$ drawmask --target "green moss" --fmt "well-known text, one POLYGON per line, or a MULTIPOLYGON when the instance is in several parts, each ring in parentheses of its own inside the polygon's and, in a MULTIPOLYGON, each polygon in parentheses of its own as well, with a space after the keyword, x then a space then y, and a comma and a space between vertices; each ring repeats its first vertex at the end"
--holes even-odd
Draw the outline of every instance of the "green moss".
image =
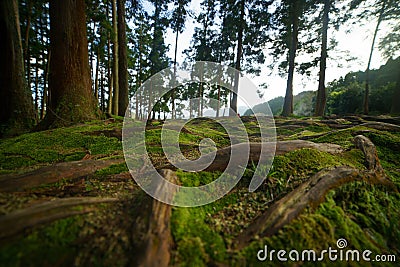
POLYGON ((224 242, 221 236, 216 233, 210 226, 205 223, 207 215, 206 209, 202 207, 196 208, 174 208, 171 220, 172 233, 177 247, 176 255, 174 261, 181 266, 208 266, 209 261, 219 262, 224 260, 226 256, 226 250, 224 242))
POLYGON ((40 132, 25 134, 18 137, 0 140, 0 170, 13 170, 38 164, 48 163, 49 164, 64 161, 80 160, 88 153, 95 155, 99 155, 122 154, 122 143, 116 138, 109 138, 102 135, 98 136, 94 135, 90 135, 90 131, 98 130, 101 125, 92 126, 94 125, 84 126, 81 125, 76 127, 64 128, 40 132))
POLYGON ((122 164, 115 164, 103 169, 96 171, 95 175, 98 177, 103 177, 109 175, 117 174, 128 171, 128 169, 125 163, 120 163, 122 164))
POLYGON ((183 186, 192 187, 197 187, 199 186, 208 184, 217 179, 221 174, 220 172, 200 172, 196 173, 190 172, 184 172, 180 170, 179 169, 176 173, 180 181, 183 186))
POLYGON ((77 252, 77 248, 74 242, 78 237, 80 229, 83 224, 82 216, 76 216, 65 219, 59 220, 46 226, 34 231, 26 237, 7 243, 0 247, 0 261, 3 266, 73 266, 73 257, 77 252))
MULTIPOLYGON (((262 238, 253 242, 242 251, 237 253, 234 257, 233 266, 272 266, 281 265, 275 256, 275 261, 260 262, 257 258, 257 252, 267 244, 269 251, 273 249, 278 250, 283 249, 287 251, 294 249, 298 251, 312 249, 318 252, 329 247, 336 249, 336 241, 340 238, 345 238, 348 243, 347 249, 356 249, 360 251, 371 250, 373 255, 380 254, 392 254, 394 252, 386 242, 387 235, 382 235, 378 225, 374 231, 361 225, 358 218, 354 218, 354 214, 350 213, 348 209, 341 207, 342 202, 337 200, 334 191, 327 195, 327 200, 319 206, 315 213, 307 212, 286 226, 275 235, 268 238, 262 238)), ((336 262, 334 266, 372 266, 366 262, 336 262)), ((321 265, 330 267, 333 263, 326 259, 321 265)), ((373 221, 377 219, 371 215, 377 216, 376 212, 368 216, 367 220, 373 221)), ((305 262, 303 266, 314 266, 314 262, 305 262)), ((391 263, 388 264, 382 266, 391 266, 391 263)), ((347 190, 347 187, 340 190, 347 190)), ((291 262, 290 266, 296 263, 291 262)), ((346 203, 350 203, 348 199, 346 203)))

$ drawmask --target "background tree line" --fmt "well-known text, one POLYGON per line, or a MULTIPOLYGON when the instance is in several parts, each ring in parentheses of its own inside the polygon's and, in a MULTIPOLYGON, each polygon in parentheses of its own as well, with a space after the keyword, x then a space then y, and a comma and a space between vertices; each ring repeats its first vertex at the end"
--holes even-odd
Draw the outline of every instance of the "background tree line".
MULTIPOLYGON (((67 0, 63 1, 3 0, 0 4, 0 80, 1 134, 13 134, 32 129, 35 125, 41 129, 62 126, 98 118, 106 114, 123 116, 129 104, 129 99, 150 76, 169 66, 176 72, 179 39, 190 17, 197 22, 190 47, 184 51, 186 58, 184 65, 189 66, 196 61, 213 61, 228 65, 246 73, 260 75, 261 66, 266 63, 287 79, 286 93, 283 102, 282 115, 289 116, 294 112, 293 81, 295 75, 317 75, 319 81, 312 115, 323 116, 325 112, 340 113, 345 109, 331 104, 346 94, 337 88, 353 88, 355 83, 336 81, 326 87, 325 74, 328 59, 335 43, 331 35, 345 24, 374 20, 377 24, 371 40, 370 58, 363 78, 357 80, 357 88, 363 87, 363 112, 368 113, 370 108, 376 111, 372 100, 378 97, 371 88, 375 87, 374 72, 370 70, 370 64, 376 45, 389 59, 400 49, 400 9, 396 0, 350 0, 346 1, 326 0, 202 0, 200 13, 190 10, 190 0, 151 0, 147 1, 131 0, 67 0), (392 28, 384 38, 377 40, 377 35, 384 21, 392 28), (175 34, 174 47, 167 47, 165 39, 168 28, 175 34), (168 49, 174 49, 174 58, 167 58, 168 49), (265 62, 272 57, 273 63, 265 62)), ((174 118, 182 115, 183 108, 189 108, 191 116, 197 115, 202 116, 205 108, 213 108, 219 117, 220 107, 227 106, 237 113, 237 94, 228 92, 223 88, 199 83, 176 88, 156 103, 153 110, 147 110, 151 103, 151 97, 138 95, 133 101, 136 119, 154 118, 169 114, 174 118), (197 104, 189 100, 196 97, 200 99, 197 104), (208 102, 209 98, 217 99, 217 104, 208 102)), ((383 101, 392 100, 391 112, 400 114, 400 72, 398 67, 392 67, 396 77, 390 86, 391 97, 383 101)), ((238 76, 231 81, 236 91, 238 87, 238 76)), ((385 102, 386 111, 389 105, 385 102)))

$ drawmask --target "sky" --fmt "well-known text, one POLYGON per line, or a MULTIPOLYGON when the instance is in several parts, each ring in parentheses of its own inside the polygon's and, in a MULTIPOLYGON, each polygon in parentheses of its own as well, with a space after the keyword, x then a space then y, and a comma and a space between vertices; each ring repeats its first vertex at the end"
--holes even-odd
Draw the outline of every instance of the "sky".
MULTIPOLYGON (((334 37, 338 43, 337 49, 343 52, 332 51, 329 55, 333 58, 328 60, 326 74, 326 83, 339 78, 351 71, 364 71, 366 68, 372 42, 373 32, 376 26, 376 20, 372 20, 363 25, 341 27, 339 31, 333 33, 332 30, 328 32, 328 38, 334 37), (334 59, 345 56, 345 50, 350 55, 356 59, 352 61, 339 60, 342 65, 338 66, 334 59)), ((267 66, 272 62, 267 62, 274 58, 269 58, 261 68, 261 75, 256 77, 248 76, 258 87, 265 82, 268 86, 264 95, 264 102, 276 97, 285 95, 286 85, 286 77, 281 77, 275 72, 271 73, 267 66)), ((178 53, 178 62, 182 63, 184 60, 183 50, 189 48, 191 39, 196 25, 194 19, 190 18, 186 23, 184 32, 179 36, 178 53)), ((315 69, 311 78, 303 77, 299 74, 295 74, 294 83, 294 95, 303 91, 316 90, 318 86, 317 74, 319 69, 315 69)), ((174 56, 175 35, 170 28, 166 34, 166 43, 171 46, 168 55, 171 59, 174 56)), ((371 64, 371 68, 378 68, 385 63, 385 61, 376 47, 371 64)), ((193 0, 190 9, 195 11, 197 15, 200 10, 200 0, 193 0)), ((385 25, 382 25, 377 40, 386 32, 385 25)))

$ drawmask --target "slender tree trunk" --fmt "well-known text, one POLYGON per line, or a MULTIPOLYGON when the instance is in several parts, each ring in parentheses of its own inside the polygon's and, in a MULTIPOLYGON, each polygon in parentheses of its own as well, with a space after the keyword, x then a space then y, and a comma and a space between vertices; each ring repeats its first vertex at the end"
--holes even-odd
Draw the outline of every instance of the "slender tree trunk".
POLYGON ((112 0, 112 15, 113 33, 112 37, 113 49, 113 88, 112 109, 112 114, 117 115, 118 115, 118 110, 119 104, 118 106, 119 96, 119 64, 118 59, 119 53, 118 48, 119 50, 118 43, 118 35, 117 14, 117 0, 112 0))
POLYGON ((95 80, 94 84, 95 82, 94 88, 95 86, 94 94, 96 103, 98 103, 99 95, 99 80, 100 62, 100 55, 99 48, 97 48, 96 63, 95 80))
POLYGON ((39 67, 38 58, 36 58, 35 73, 35 97, 34 102, 35 114, 35 118, 39 118, 39 67))
POLYGON ((385 10, 386 5, 386 1, 383 1, 382 4, 377 23, 375 29, 371 46, 369 58, 366 71, 366 81, 365 86, 364 105, 364 109, 363 111, 366 116, 369 112, 369 82, 370 76, 369 78, 370 70, 370 66, 374 49, 377 34, 379 30, 379 27, 382 21, 385 10))
MULTIPOLYGON (((174 67, 173 86, 175 86, 177 69, 177 55, 178 43, 179 33, 179 29, 175 29, 176 33, 175 39, 175 43, 174 60, 174 67)), ((176 119, 176 115, 175 98, 175 87, 171 92, 172 111, 172 119, 176 119)))
MULTIPOLYGON (((112 114, 112 108, 113 88, 113 81, 111 69, 112 60, 111 59, 111 36, 110 31, 108 31, 107 46, 107 57, 108 61, 107 62, 107 69, 108 89, 108 99, 107 112, 108 114, 112 114)), ((106 15, 108 19, 109 17, 109 7, 107 3, 106 8, 106 15)))
MULTIPOLYGON (((40 118, 43 120, 45 117, 48 105, 48 82, 49 70, 51 58, 51 51, 49 48, 47 56, 47 62, 43 64, 45 64, 43 76, 43 89, 41 107, 41 114, 40 118)), ((42 58, 43 56, 43 62, 45 62, 44 57, 45 59, 45 55, 43 50, 42 58)))
POLYGON ((92 92, 90 72, 88 52, 88 45, 86 25, 85 0, 65 0, 63 1, 50 1, 50 34, 52 57, 50 64, 49 86, 50 100, 47 114, 42 126, 47 127, 56 127, 91 120, 97 117, 97 110, 92 92))
POLYGON ((118 116, 124 116, 129 104, 129 100, 128 69, 128 60, 127 49, 126 36, 125 5, 125 0, 117 0, 118 8, 117 6, 118 16, 118 48, 119 54, 118 58, 119 66, 118 70, 119 72, 119 99, 118 116))
POLYGON ((295 67, 295 60, 298 43, 298 38, 299 16, 299 0, 295 0, 291 5, 290 16, 292 20, 291 25, 292 29, 291 30, 291 41, 289 49, 289 65, 287 85, 286 93, 284 103, 282 114, 284 116, 289 116, 293 114, 293 82, 295 67))
POLYGON ((30 129, 33 125, 35 120, 32 96, 31 92, 27 89, 24 74, 24 66, 20 27, 18 8, 18 4, 16 0, 2 0, 0 3, 0 137, 4 135, 12 135, 20 133, 30 129))
POLYGON ((28 84, 28 90, 30 87, 30 54, 29 39, 31 25, 32 9, 32 0, 28 0, 27 2, 28 10, 26 25, 25 34, 25 42, 23 50, 24 50, 24 53, 23 53, 25 61, 25 68, 28 84))
POLYGON ((397 81, 394 94, 392 98, 393 100, 392 99, 391 113, 393 114, 400 115, 400 100, 399 102, 400 96, 400 64, 398 64, 398 69, 397 67, 398 72, 397 81))
POLYGON ((326 98, 326 93, 325 80, 326 74, 327 52, 327 47, 329 20, 329 14, 330 10, 331 0, 325 0, 324 3, 323 20, 322 35, 321 56, 320 63, 319 82, 317 94, 316 106, 315 111, 315 116, 323 116, 325 111, 326 103, 327 99, 326 98))
POLYGON ((191 119, 193 117, 192 112, 193 108, 192 107, 192 99, 189 99, 189 119, 191 119))
POLYGON ((105 88, 104 81, 105 79, 104 74, 104 70, 102 67, 100 70, 100 86, 101 104, 101 108, 102 112, 105 112, 105 88))
MULTIPOLYGON (((240 19, 239 17, 240 22, 238 30, 238 37, 236 59, 235 67, 237 71, 241 71, 241 61, 242 57, 243 41, 244 22, 245 10, 245 1, 241 0, 240 5, 240 19)), ((230 112, 230 116, 237 116, 237 97, 239 86, 239 73, 235 73, 234 87, 234 91, 232 95, 230 106, 231 108, 230 112)))

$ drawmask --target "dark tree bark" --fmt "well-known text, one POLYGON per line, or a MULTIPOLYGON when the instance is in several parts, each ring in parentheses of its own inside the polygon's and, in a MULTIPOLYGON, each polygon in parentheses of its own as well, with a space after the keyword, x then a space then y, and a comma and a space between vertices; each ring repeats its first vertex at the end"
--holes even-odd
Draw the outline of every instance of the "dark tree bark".
POLYGON ((50 2, 50 30, 51 50, 52 52, 50 64, 49 83, 49 107, 43 125, 45 128, 63 126, 94 119, 97 111, 92 91, 88 53, 88 44, 86 28, 85 0, 74 0, 56 1, 54 0, 50 2))
POLYGON ((129 103, 128 86, 128 65, 126 37, 125 4, 125 0, 117 0, 118 24, 118 33, 119 61, 118 60, 119 67, 119 80, 118 78, 119 86, 119 99, 118 116, 124 116, 129 103))
MULTIPOLYGON (((241 71, 241 64, 243 45, 243 36, 244 26, 243 28, 245 21, 244 22, 245 10, 245 1, 241 0, 240 5, 240 21, 238 29, 238 36, 236 60, 235 66, 236 70, 241 71)), ((235 73, 234 86, 234 91, 232 94, 230 106, 230 116, 237 116, 237 97, 239 85, 239 73, 235 73)))
POLYGON ((374 49, 376 39, 378 31, 379 31, 379 27, 382 21, 386 6, 386 1, 383 1, 382 4, 378 19, 374 33, 372 42, 370 52, 369 58, 366 71, 366 82, 365 86, 364 105, 364 109, 363 111, 365 115, 368 115, 369 111, 369 80, 370 66, 374 49))
POLYGON ((298 0, 296 0, 291 3, 289 14, 291 21, 291 38, 289 50, 289 68, 288 73, 287 86, 284 103, 282 114, 284 116, 289 116, 293 114, 293 82, 295 67, 295 60, 298 44, 299 19, 300 8, 300 4, 298 0))
POLYGON ((119 95, 119 57, 118 59, 119 53, 118 35, 117 14, 117 8, 116 4, 117 0, 113 0, 112 3, 112 17, 113 31, 112 35, 113 51, 113 88, 112 109, 112 114, 117 115, 118 115, 118 111, 119 105, 118 107, 119 95))
POLYGON ((17 0, 2 0, 0 3, 0 137, 4 135, 12 135, 20 133, 30 129, 33 125, 35 120, 32 94, 27 88, 24 73, 24 66, 19 17, 17 0))
POLYGON ((329 23, 329 14, 330 10, 331 0, 325 0, 324 3, 323 19, 322 36, 321 57, 320 61, 319 82, 317 96, 315 114, 315 116, 323 116, 325 111, 326 103, 327 99, 326 98, 326 91, 325 82, 326 72, 327 50, 327 39, 329 23))
POLYGON ((393 98, 391 109, 391 113, 394 114, 400 114, 400 100, 399 102, 400 96, 400 68, 399 68, 397 81, 394 94, 392 100, 393 98))

